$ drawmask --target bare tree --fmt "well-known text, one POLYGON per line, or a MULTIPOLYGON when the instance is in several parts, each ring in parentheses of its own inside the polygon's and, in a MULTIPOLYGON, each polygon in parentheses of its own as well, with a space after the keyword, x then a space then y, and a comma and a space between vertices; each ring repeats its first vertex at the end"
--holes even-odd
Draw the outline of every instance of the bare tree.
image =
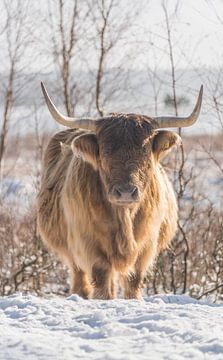
POLYGON ((7 139, 11 116, 11 111, 16 99, 19 97, 19 90, 22 86, 18 83, 22 75, 22 69, 24 65, 23 60, 24 53, 29 41, 26 29, 28 9, 28 1, 17 0, 12 3, 10 0, 4 0, 2 10, 6 19, 6 23, 3 31, 1 35, 1 41, 4 43, 3 48, 5 48, 6 54, 5 58, 7 62, 3 64, 3 68, 5 68, 6 78, 5 83, 1 83, 2 89, 2 95, 3 107, 2 122, 0 136, 0 177, 3 178, 3 161, 7 143, 7 139))
POLYGON ((57 66, 59 73, 60 85, 62 82, 62 90, 64 103, 66 112, 69 116, 73 115, 75 106, 74 99, 77 85, 74 80, 75 67, 73 66, 73 60, 78 50, 78 42, 80 35, 79 8, 80 1, 76 0, 72 1, 57 0, 56 2, 48 1, 49 19, 49 29, 51 34, 50 39, 50 43, 52 40, 52 46, 51 50, 53 55, 53 61, 57 66))
POLYGON ((117 0, 98 0, 94 2, 88 0, 89 12, 91 15, 92 26, 95 30, 94 35, 90 40, 95 44, 93 48, 96 53, 95 87, 93 88, 96 110, 101 117, 105 111, 104 107, 120 90, 116 83, 122 82, 123 86, 125 82, 125 76, 128 75, 125 71, 126 64, 128 60, 128 51, 122 44, 127 37, 131 30, 131 27, 138 15, 138 9, 135 4, 124 8, 126 13, 122 16, 119 12, 119 19, 117 19, 119 8, 122 2, 117 0), (115 61, 118 65, 115 66, 115 61))
POLYGON ((96 106, 98 112, 101 116, 103 115, 103 111, 100 103, 101 89, 101 84, 103 75, 105 58, 112 46, 112 42, 110 42, 106 44, 106 33, 109 27, 109 23, 111 11, 114 6, 114 0, 104 1, 105 0, 101 0, 97 2, 97 4, 100 15, 102 21, 101 26, 98 27, 98 34, 100 45, 100 52, 97 71, 96 80, 96 92, 95 96, 96 106))

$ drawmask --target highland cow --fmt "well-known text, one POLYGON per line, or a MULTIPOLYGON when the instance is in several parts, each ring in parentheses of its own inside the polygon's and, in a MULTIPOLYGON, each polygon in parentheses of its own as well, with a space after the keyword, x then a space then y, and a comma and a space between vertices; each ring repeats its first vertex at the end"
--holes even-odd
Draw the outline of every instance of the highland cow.
POLYGON ((50 98, 43 84, 42 88, 49 111, 56 121, 70 128, 55 135, 50 141, 45 153, 41 188, 38 197, 38 226, 43 241, 68 265, 71 275, 71 292, 86 298, 113 299, 116 295, 116 284, 119 278, 123 286, 125 298, 141 298, 141 288, 146 271, 150 268, 160 251, 168 247, 177 230, 177 204, 173 188, 159 160, 168 154, 172 147, 181 143, 181 137, 174 132, 160 129, 165 128, 191 126, 197 119, 200 112, 203 88, 201 87, 196 106, 189 117, 166 116, 162 117, 151 117, 143 115, 115 113, 97 119, 85 118, 81 119, 66 117, 59 112, 50 98))

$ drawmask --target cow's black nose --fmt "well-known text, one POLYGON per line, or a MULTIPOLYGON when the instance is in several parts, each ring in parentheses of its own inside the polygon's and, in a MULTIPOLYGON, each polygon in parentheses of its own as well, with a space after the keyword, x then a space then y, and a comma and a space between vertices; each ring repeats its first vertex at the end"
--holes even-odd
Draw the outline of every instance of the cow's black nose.
POLYGON ((123 202, 130 202, 135 201, 137 200, 139 196, 139 192, 137 187, 132 185, 126 185, 124 186, 117 186, 113 188, 113 194, 118 201, 123 202))

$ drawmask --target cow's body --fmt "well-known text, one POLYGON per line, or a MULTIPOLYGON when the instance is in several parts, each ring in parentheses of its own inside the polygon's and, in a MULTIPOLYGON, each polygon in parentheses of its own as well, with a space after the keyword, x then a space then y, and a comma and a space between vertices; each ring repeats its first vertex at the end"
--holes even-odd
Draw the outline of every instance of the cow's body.
POLYGON ((172 187, 163 168, 158 162, 154 162, 151 174, 143 201, 130 208, 115 206, 107 200, 106 193, 98 171, 79 156, 75 156, 69 147, 61 147, 60 142, 70 145, 73 139, 87 131, 73 130, 68 130, 56 134, 50 142, 45 154, 42 187, 39 195, 38 206, 38 219, 40 232, 43 239, 60 257, 64 258, 74 275, 72 290, 82 295, 87 296, 90 290, 77 289, 75 280, 80 270, 95 282, 97 277, 108 272, 110 276, 108 289, 98 289, 95 296, 112 298, 114 294, 112 282, 116 272, 120 273, 130 281, 136 276, 135 287, 125 284, 126 290, 125 297, 139 297, 139 289, 147 268, 149 268, 160 251, 168 246, 176 230, 177 222, 177 206, 172 187))
POLYGON ((177 229, 177 206, 173 189, 159 160, 169 152, 172 146, 180 143, 180 137, 174 132, 156 130, 161 127, 188 126, 195 122, 199 114, 202 96, 202 87, 193 114, 186 118, 165 117, 153 118, 132 114, 114 114, 98 119, 78 119, 65 117, 58 111, 42 85, 42 89, 49 109, 56 121, 74 129, 58 133, 51 139, 45 154, 42 183, 38 199, 38 224, 41 235, 46 244, 54 250, 69 266, 72 276, 71 291, 88 298, 92 292, 93 298, 113 299, 116 293, 115 285, 117 277, 121 278, 124 288, 124 297, 129 298, 141 298, 140 289, 146 270, 152 266, 154 260, 161 250, 167 248, 177 229))

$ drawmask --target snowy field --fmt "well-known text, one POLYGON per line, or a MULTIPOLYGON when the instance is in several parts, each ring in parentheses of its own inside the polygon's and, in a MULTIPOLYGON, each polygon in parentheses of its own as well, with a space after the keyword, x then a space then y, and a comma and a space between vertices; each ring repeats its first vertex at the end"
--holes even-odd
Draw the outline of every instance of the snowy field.
POLYGON ((124 300, 120 299, 110 301, 94 300, 86 301, 74 295, 67 298, 53 297, 47 299, 31 296, 24 296, 18 294, 0 298, 0 360, 41 359, 67 360, 72 359, 124 360, 135 359, 167 360, 186 359, 208 359, 223 360, 223 304, 212 304, 205 302, 199 302, 186 296, 163 295, 146 298, 142 302, 134 300, 124 300))

